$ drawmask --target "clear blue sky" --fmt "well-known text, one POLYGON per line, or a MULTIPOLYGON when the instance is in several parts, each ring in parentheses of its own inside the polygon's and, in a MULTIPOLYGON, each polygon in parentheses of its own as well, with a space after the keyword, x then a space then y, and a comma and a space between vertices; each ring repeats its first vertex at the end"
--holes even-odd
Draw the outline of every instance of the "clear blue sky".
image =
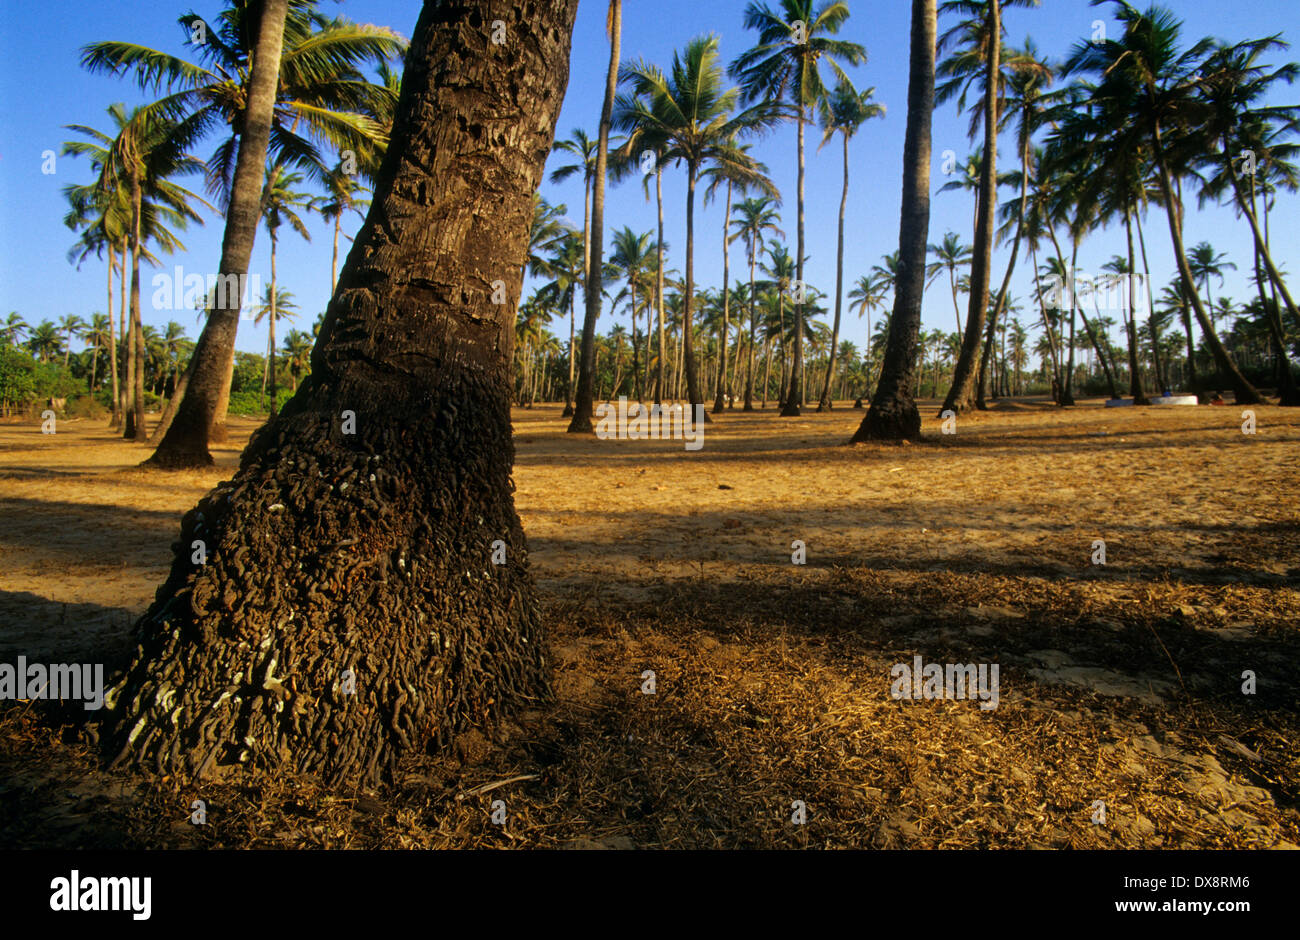
MULTIPOLYGON (((177 17, 191 5, 152 0, 112 3, 59 0, 54 4, 5 1, 0 36, 0 316, 16 309, 29 323, 104 310, 105 264, 92 257, 77 270, 64 257, 75 236, 60 222, 66 210, 61 188, 91 176, 85 160, 59 157, 54 175, 41 174, 42 151, 59 149, 72 135, 62 126, 73 122, 107 128, 107 105, 143 101, 132 82, 84 73, 77 65, 81 46, 100 39, 131 40, 185 55, 177 17)), ((851 191, 846 236, 846 286, 897 245, 901 159, 905 124, 909 7, 908 0, 851 0, 852 14, 841 36, 866 45, 869 61, 851 75, 859 88, 873 86, 888 115, 865 126, 851 144, 851 191)), ((716 33, 725 63, 752 44, 753 36, 741 26, 743 0, 624 0, 623 56, 666 64, 695 35, 716 33)), ((1208 34, 1233 41, 1281 32, 1288 41, 1300 37, 1300 4, 1293 0, 1177 0, 1173 4, 1191 40, 1208 34)), ((608 56, 604 1, 582 0, 574 36, 571 78, 556 137, 582 126, 595 135, 608 56)), ((838 144, 817 153, 818 135, 808 135, 807 280, 829 293, 834 287, 836 226, 842 171, 838 144)), ((311 243, 287 233, 278 254, 279 278, 300 304, 299 325, 307 329, 328 300, 331 232, 313 218, 311 243)), ((1031 35, 1044 54, 1058 59, 1108 13, 1081 0, 1044 0, 1042 8, 1006 12, 1009 40, 1018 46, 1031 35)), ((932 242, 951 228, 970 244, 972 203, 967 192, 938 193, 940 156, 948 149, 963 157, 974 148, 965 135, 966 121, 951 103, 935 113, 932 242)), ((1244 302, 1249 296, 1250 231, 1228 208, 1191 212, 1185 233, 1188 245, 1207 239, 1239 266, 1215 292, 1244 302)), ((754 150, 785 194, 785 229, 794 250, 795 134, 791 125, 760 141, 754 150)), ((327 1, 321 7, 356 20, 389 26, 409 37, 419 4, 392 0, 327 1)), ((722 279, 721 203, 697 208, 697 283, 716 288, 722 279)), ((639 232, 655 229, 655 208, 642 197, 639 181, 608 189, 606 231, 626 225, 639 232)), ((193 271, 215 270, 222 232, 221 219, 211 216, 182 235, 188 250, 167 260, 193 271)), ((684 171, 669 171, 665 178, 666 240, 674 247, 669 265, 683 266, 685 199, 684 171)), ((1293 273, 1300 272, 1296 197, 1283 197, 1273 219, 1276 259, 1293 273)), ((1155 284, 1167 283, 1174 268, 1164 216, 1155 208, 1147 220, 1147 242, 1155 284)), ((1123 230, 1098 232, 1084 245, 1079 267, 1094 272, 1109 256, 1125 253, 1123 230)), ((956 327, 950 292, 941 280, 926 294, 925 329, 956 327)), ((195 337, 199 328, 192 311, 154 311, 149 304, 149 268, 142 271, 144 321, 160 327, 175 318, 195 337)), ((550 201, 567 203, 574 222, 581 222, 582 186, 577 180, 542 186, 550 201)), ((265 349, 265 328, 242 322, 237 346, 250 352, 265 349)), ((262 231, 255 246, 252 270, 269 281, 269 242, 262 231)), ((1023 302, 1029 297, 1028 265, 1022 265, 1011 292, 1023 302)), ((863 345, 866 325, 853 318, 845 321, 844 337, 863 345)), ((744 277, 743 249, 736 244, 732 257, 732 280, 744 277)), ((192 9, 210 19, 219 8, 216 2, 197 0, 192 9)), ((998 251, 995 278, 1005 269, 1006 249, 998 251)), ((1283 101, 1300 99, 1298 87, 1284 90, 1283 101)), ((1300 60, 1300 50, 1291 49, 1284 58, 1300 60)), ((213 146, 206 143, 197 153, 206 158, 213 146)), ((611 323, 606 313, 598 329, 607 331, 611 323)), ((1026 307, 1022 322, 1037 319, 1026 307)))

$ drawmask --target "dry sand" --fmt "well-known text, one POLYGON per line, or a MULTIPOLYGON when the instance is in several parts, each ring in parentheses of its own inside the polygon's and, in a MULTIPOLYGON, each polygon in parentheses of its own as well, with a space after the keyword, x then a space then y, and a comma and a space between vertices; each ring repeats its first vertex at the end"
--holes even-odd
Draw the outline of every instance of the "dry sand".
MULTIPOLYGON (((1300 607, 1300 413, 1257 407, 1258 432, 1243 435, 1241 407, 1106 409, 1094 400, 1069 411, 1027 402, 960 419, 955 435, 943 435, 928 405, 922 444, 842 446, 863 416, 843 402, 830 414, 791 419, 730 411, 706 427, 703 450, 688 452, 680 441, 606 441, 566 434, 555 405, 515 411, 517 502, 552 631, 557 703, 527 716, 496 747, 472 740, 413 769, 405 782, 358 804, 297 781, 291 809, 287 792, 230 786, 225 810, 200 832, 159 822, 156 813, 190 793, 169 783, 107 781, 78 754, 38 755, 30 726, 15 718, 0 754, 0 806, 22 806, 24 821, 0 832, 3 843, 465 846, 1190 846, 1291 847, 1300 842, 1297 623, 1300 607), (894 702, 888 694, 891 663, 1000 662, 1001 704, 992 712, 968 702, 894 702), (107 788, 117 794, 109 826, 66 809, 107 788), (488 801, 506 795, 513 814, 506 828, 486 822, 488 801), (518 776, 529 778, 460 800, 473 787, 518 776), (1241 695, 1242 670, 1259 674, 1258 695, 1241 695), (791 801, 804 800, 810 823, 791 825, 791 801), (656 671, 656 695, 641 694, 644 669, 656 671), (1093 824, 1094 801, 1107 802, 1108 823, 1093 824), (793 541, 805 543, 806 565, 791 564, 793 541), (1105 540, 1106 565, 1091 564, 1096 539, 1105 540)), ((232 470, 255 421, 238 418, 212 472, 164 474, 136 469, 149 450, 115 439, 100 421, 61 421, 54 436, 26 423, 0 423, 0 661, 22 654, 67 661, 120 654, 166 572, 181 513, 232 470)))

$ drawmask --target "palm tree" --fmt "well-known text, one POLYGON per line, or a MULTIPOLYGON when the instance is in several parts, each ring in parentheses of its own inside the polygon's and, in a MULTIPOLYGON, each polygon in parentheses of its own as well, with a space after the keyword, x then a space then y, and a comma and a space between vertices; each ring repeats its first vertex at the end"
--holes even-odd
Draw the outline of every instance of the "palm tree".
POLYGON ((1280 405, 1300 407, 1300 390, 1291 374, 1277 294, 1279 290, 1291 317, 1300 322, 1300 313, 1273 259, 1269 243, 1267 217, 1270 192, 1279 185, 1294 191, 1300 187, 1300 170, 1287 160, 1300 152, 1300 147, 1283 139, 1300 123, 1300 106, 1263 105, 1259 102, 1279 80, 1291 84, 1300 73, 1300 64, 1290 63, 1276 69, 1258 63, 1262 53, 1285 46, 1276 36, 1227 46, 1220 44, 1201 69, 1201 95, 1212 107, 1205 134, 1219 143, 1218 152, 1202 157, 1201 164, 1212 172, 1201 188, 1200 201, 1231 196, 1237 209, 1249 222, 1254 243, 1255 281, 1279 366, 1280 405), (1236 165, 1244 154, 1249 154, 1248 180, 1243 181, 1236 165), (1264 224, 1261 230, 1256 198, 1263 194, 1264 224), (1272 303, 1266 298, 1265 283, 1273 285, 1272 303))
POLYGON ((26 344, 27 348, 36 356, 39 362, 44 363, 50 358, 57 355, 62 346, 57 325, 45 318, 35 327, 30 329, 30 334, 26 344))
POLYGON ((354 173, 347 172, 347 165, 341 160, 338 165, 329 173, 325 181, 326 195, 315 202, 315 207, 324 221, 333 223, 333 243, 331 261, 331 293, 337 282, 337 263, 341 221, 346 213, 353 212, 364 218, 364 210, 369 207, 370 201, 359 196, 367 190, 354 173))
POLYGON ((82 338, 86 325, 85 319, 76 314, 67 314, 60 319, 59 328, 64 333, 64 369, 68 367, 73 337, 82 338))
POLYGON ((184 228, 188 221, 200 219, 190 203, 203 200, 169 178, 199 171, 203 165, 186 152, 203 130, 194 115, 178 122, 156 109, 136 108, 128 114, 124 106, 117 103, 108 109, 117 133, 112 137, 88 126, 74 124, 67 127, 91 139, 65 142, 63 152, 91 158, 97 177, 93 186, 69 192, 76 216, 85 214, 94 200, 109 198, 115 193, 125 195, 129 209, 125 246, 131 269, 130 302, 130 336, 126 338, 126 397, 124 437, 142 442, 148 439, 144 421, 143 345, 140 300, 140 263, 150 236, 165 250, 180 247, 163 220, 184 228))
POLYGON ((778 200, 765 196, 746 198, 735 206, 731 226, 737 230, 732 238, 744 238, 750 275, 748 296, 749 304, 748 360, 743 411, 753 411, 754 361, 758 295, 755 282, 755 266, 767 249, 767 234, 772 233, 784 238, 785 234, 779 227, 778 200))
MULTIPOLYGON (((733 61, 729 71, 741 84, 746 103, 760 101, 773 105, 788 103, 797 124, 797 151, 798 173, 797 200, 796 277, 803 295, 805 247, 805 164, 804 143, 805 125, 813 108, 828 93, 820 72, 823 61, 829 64, 838 81, 849 81, 840 63, 856 65, 866 62, 867 52, 861 45, 831 37, 838 33, 849 16, 849 5, 841 0, 833 0, 814 11, 813 0, 781 0, 780 14, 764 3, 750 2, 744 12, 744 27, 758 31, 758 43, 733 61)), ((802 303, 796 303, 795 359, 782 416, 800 415, 803 364, 802 353, 803 321, 802 303)))
POLYGON ((639 367, 639 343, 637 325, 640 309, 649 310, 649 299, 644 289, 644 280, 653 263, 653 251, 651 247, 653 232, 637 234, 626 226, 612 234, 610 263, 620 272, 626 281, 632 325, 633 369, 633 390, 638 402, 643 396, 639 367), (641 302, 638 306, 638 287, 642 288, 641 302))
POLYGON ((310 372, 310 358, 314 343, 311 335, 299 330, 290 330, 283 339, 283 350, 286 365, 291 375, 293 393, 297 394, 299 377, 310 372))
POLYGON ((83 333, 83 337, 91 348, 91 372, 89 390, 92 395, 95 391, 98 359, 100 349, 111 349, 112 331, 112 317, 101 313, 94 313, 89 324, 83 333))
POLYGON ((3 333, 6 342, 15 346, 19 345, 22 336, 31 329, 23 318, 15 311, 11 311, 0 328, 0 333, 3 333))
MULTIPOLYGON (((1222 374, 1226 376, 1240 404, 1259 404, 1261 395, 1241 373, 1219 339, 1198 292, 1183 240, 1183 210, 1180 196, 1175 190, 1175 181, 1190 172, 1196 148, 1185 143, 1197 136, 1199 119, 1211 108, 1202 98, 1197 67, 1214 44, 1207 38, 1183 52, 1179 46, 1181 23, 1168 9, 1154 5, 1142 14, 1125 0, 1108 0, 1116 6, 1115 15, 1125 29, 1121 38, 1077 44, 1064 66, 1065 74, 1093 75, 1098 83, 1089 87, 1091 107, 1098 113, 1098 121, 1113 131, 1109 139, 1137 138, 1148 148, 1157 176, 1179 274, 1183 278, 1189 301, 1222 374)), ((1213 142, 1204 140, 1201 152, 1213 142)))
POLYGON ((742 145, 732 141, 722 152, 724 158, 716 160, 701 174, 701 178, 708 180, 704 196, 706 206, 724 182, 727 190, 726 206, 723 216, 723 254, 724 260, 722 302, 722 316, 719 326, 721 333, 721 367, 719 371, 713 412, 717 413, 723 411, 728 362, 726 338, 730 331, 730 303, 732 291, 725 289, 730 282, 729 263, 729 245, 742 233, 731 234, 733 189, 745 196, 752 188, 761 191, 766 198, 780 205, 780 195, 770 180, 767 167, 748 155, 749 145, 742 145))
MULTIPOLYGON (((841 80, 831 93, 819 102, 819 114, 823 135, 822 146, 829 142, 837 131, 842 136, 844 177, 838 223, 836 295, 831 344, 831 350, 838 349, 843 291, 844 244, 844 222, 849 186, 848 145, 863 123, 872 118, 883 118, 886 108, 873 100, 874 87, 858 93, 847 80, 841 80)), ((835 356, 829 360, 822 391, 819 399, 818 412, 832 408, 830 391, 835 372, 835 356)))
MULTIPOLYGON (((1224 272, 1229 269, 1236 270, 1236 265, 1226 260, 1226 253, 1217 253, 1209 242, 1203 241, 1192 248, 1187 257, 1188 263, 1194 282, 1199 283, 1205 292, 1209 307, 1213 309, 1214 301, 1210 285, 1210 278, 1216 278, 1222 286, 1224 279, 1224 272)), ((1211 316, 1211 323, 1215 318, 1211 316)))
POLYGON ((908 113, 903 163, 903 181, 897 273, 892 285, 895 295, 885 355, 876 392, 853 441, 918 439, 920 435, 920 417, 914 398, 915 353, 925 282, 930 210, 931 129, 934 101, 937 18, 935 0, 913 0, 909 69, 908 113))
POLYGON ((568 231, 555 245, 553 255, 541 263, 537 272, 553 279, 539 292, 541 300, 557 309, 569 308, 570 328, 570 339, 568 347, 569 365, 569 380, 565 389, 565 414, 572 414, 574 363, 576 353, 575 340, 576 302, 577 288, 585 281, 585 270, 582 265, 583 253, 583 239, 577 232, 568 231))
POLYGON ((592 188, 592 205, 584 290, 585 310, 581 363, 574 415, 567 431, 574 433, 593 433, 595 353, 595 326, 600 311, 603 274, 603 235, 605 191, 613 105, 618 79, 619 54, 621 39, 621 0, 609 0, 606 28, 610 43, 610 54, 604 100, 602 106, 592 188))
POLYGON ((527 547, 512 497, 509 398, 511 305, 493 303, 490 279, 525 255, 529 210, 563 96, 576 1, 543 4, 524 12, 492 0, 426 4, 414 32, 391 149, 383 161, 367 223, 342 268, 322 329, 312 377, 244 452, 231 484, 184 519, 171 576, 139 624, 137 650, 115 687, 100 738, 116 766, 145 767, 189 781, 245 756, 251 767, 312 774, 329 786, 370 786, 393 776, 406 757, 429 745, 442 747, 471 722, 495 722, 546 691, 545 646, 536 592, 526 573, 527 547), (365 707, 336 706, 344 663, 360 673, 382 658, 385 678, 357 683, 365 707), (484 563, 482 532, 505 540, 511 561, 486 582, 464 579, 484 563), (308 584, 319 584, 307 616, 292 616, 298 563, 308 584), (489 27, 494 14, 508 18, 516 41, 507 51, 494 48, 489 27), (373 562, 353 588, 314 571, 373 562), (269 637, 251 678, 248 637, 269 637), (237 610, 221 601, 222 586, 237 584, 243 600, 237 610), (207 565, 192 563, 193 539, 209 544, 207 565), (399 507, 411 526, 400 524, 388 507, 399 507), (429 245, 439 245, 438 263, 430 263, 429 245), (488 655, 443 654, 474 648, 488 655), (220 699, 227 688, 244 704, 220 699))
POLYGON ((281 164, 268 167, 262 197, 261 217, 270 237, 270 257, 271 281, 265 295, 270 308, 267 318, 269 328, 267 361, 263 381, 263 399, 269 375, 272 392, 270 414, 274 415, 277 409, 275 366, 275 325, 280 316, 275 310, 282 292, 277 287, 277 261, 278 229, 286 223, 306 240, 310 242, 310 235, 299 211, 308 212, 317 204, 309 195, 292 188, 303 182, 302 174, 287 171, 281 164))
MULTIPOLYGON (((850 302, 849 311, 856 309, 859 320, 865 315, 867 319, 867 334, 870 339, 873 335, 871 324, 871 315, 874 310, 883 306, 885 296, 889 291, 889 276, 879 270, 879 266, 871 273, 860 276, 856 284, 847 295, 850 302)), ((870 392, 871 371, 869 365, 864 376, 868 395, 870 392)), ((854 406, 861 406, 861 396, 854 406)), ((873 344, 869 342, 869 355, 873 344)))
POLYGON ((274 345, 275 325, 276 321, 296 319, 297 304, 292 301, 293 294, 283 289, 274 289, 268 284, 259 303, 252 311, 255 325, 261 323, 264 319, 268 322, 269 332, 267 355, 264 365, 260 401, 265 402, 268 380, 271 388, 271 400, 270 415, 276 414, 277 385, 276 374, 276 350, 274 345))
POLYGON ((564 204, 552 205, 538 193, 534 193, 527 258, 521 271, 521 277, 528 272, 536 274, 545 266, 545 259, 548 254, 554 252, 561 241, 572 230, 562 222, 568 209, 564 204))
MULTIPOLYGON (((585 299, 586 273, 590 268, 591 245, 591 230, 590 226, 592 193, 598 156, 599 138, 593 141, 582 128, 575 128, 570 139, 556 142, 553 147, 554 153, 569 153, 578 161, 558 167, 550 175, 550 182, 558 183, 575 174, 581 173, 583 177, 584 193, 584 212, 582 230, 583 254, 582 258, 584 294, 585 299)), ((568 390, 566 394, 566 404, 561 416, 568 417, 574 415, 572 399, 578 358, 576 343, 576 310, 570 316, 569 367, 568 390)))
POLYGON ((956 233, 948 231, 941 243, 928 245, 928 251, 936 257, 936 261, 929 266, 929 272, 936 274, 947 271, 950 277, 950 284, 958 331, 961 331, 962 322, 957 297, 958 293, 957 272, 963 267, 971 264, 972 254, 970 247, 962 244, 960 238, 956 233))
MULTIPOLYGON (((769 263, 763 266, 764 273, 768 275, 777 299, 776 307, 778 328, 773 337, 781 346, 782 358, 778 402, 782 404, 788 387, 786 372, 789 348, 784 315, 786 298, 796 278, 797 266, 785 245, 779 244, 768 248, 769 263)), ((766 387, 763 401, 766 405, 766 387)))
POLYGON ((939 12, 961 14, 968 17, 946 31, 939 41, 939 51, 952 50, 952 54, 938 68, 947 79, 936 95, 940 104, 956 96, 959 109, 964 109, 965 94, 972 84, 980 82, 982 103, 978 112, 972 115, 970 130, 972 138, 982 123, 984 134, 977 216, 972 253, 968 310, 961 353, 942 409, 960 412, 974 407, 974 387, 978 354, 987 318, 995 221, 997 180, 997 144, 1002 94, 1003 40, 1002 8, 1037 6, 1038 0, 946 0, 939 12))
POLYGON ((692 406, 704 404, 693 350, 694 314, 694 220, 696 187, 701 171, 711 164, 728 167, 726 171, 740 176, 753 167, 747 156, 743 165, 733 144, 736 138, 765 130, 781 119, 780 111, 765 103, 732 114, 740 91, 722 88, 723 72, 718 62, 718 41, 715 35, 693 39, 682 53, 675 53, 671 70, 667 75, 653 65, 640 61, 624 67, 623 74, 634 91, 620 103, 620 125, 640 130, 649 149, 662 150, 662 159, 684 162, 687 173, 687 234, 685 276, 683 288, 683 355, 688 396, 692 406))

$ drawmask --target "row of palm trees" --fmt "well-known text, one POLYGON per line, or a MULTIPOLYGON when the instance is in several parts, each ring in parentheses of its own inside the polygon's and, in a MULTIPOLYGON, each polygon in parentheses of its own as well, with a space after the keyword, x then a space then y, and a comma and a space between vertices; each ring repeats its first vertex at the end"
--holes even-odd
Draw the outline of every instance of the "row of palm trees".
MULTIPOLYGON (((1102 366, 1114 397, 1123 376, 1136 403, 1146 402, 1144 374, 1168 391, 1171 371, 1164 331, 1175 308, 1184 330, 1183 382, 1197 383, 1196 323, 1214 372, 1245 402, 1260 400, 1221 337, 1211 286, 1230 265, 1206 243, 1187 249, 1181 241, 1184 183, 1199 185, 1201 203, 1227 198, 1253 226, 1259 304, 1241 313, 1268 328, 1282 401, 1297 404, 1288 357, 1300 319, 1268 245, 1267 216, 1280 190, 1296 188, 1291 143, 1299 109, 1261 105, 1270 87, 1294 77, 1295 65, 1272 69, 1259 59, 1282 44, 1275 38, 1232 44, 1203 41, 1182 53, 1177 19, 1158 6, 1141 13, 1124 1, 1111 0, 1124 38, 1080 42, 1063 63, 1048 62, 1030 39, 1019 49, 1004 44, 1003 8, 1037 6, 1036 0, 948 0, 935 13, 958 18, 936 41, 935 100, 970 113, 970 136, 984 141, 942 191, 964 190, 973 194, 973 245, 951 232, 931 245, 923 288, 945 272, 962 346, 943 408, 981 407, 1013 385, 997 341, 1013 308, 1009 289, 1021 255, 1028 254, 1053 393, 1062 405, 1074 401, 1077 349, 1102 366), (1079 248, 1089 234, 1122 223, 1128 250, 1104 265, 1098 283, 1140 275, 1151 285, 1143 221, 1149 206, 1167 207, 1178 272, 1160 301, 1139 312, 1133 293, 1120 311, 1128 362, 1115 361, 1100 313, 1085 310, 1086 289, 1053 294, 1051 284, 1075 284, 1079 248), (1013 127, 1019 169, 997 173, 999 132, 1013 127), (991 250, 998 239, 1011 244, 1009 264, 995 285, 991 250), (1238 173, 1234 160, 1249 152, 1250 174, 1238 173), (997 190, 1004 185, 1017 194, 999 207, 997 190)), ((776 290, 779 322, 789 303, 793 337, 769 333, 781 349, 782 414, 797 414, 807 395, 804 334, 815 292, 803 280, 804 129, 817 119, 825 142, 843 137, 844 184, 830 348, 838 349, 844 289, 842 221, 848 193, 848 141, 864 122, 884 112, 869 90, 857 93, 842 67, 865 61, 865 49, 835 37, 849 16, 847 3, 784 0, 777 9, 751 2, 743 19, 758 41, 728 69, 740 86, 726 89, 714 36, 696 38, 663 70, 639 60, 622 65, 612 126, 623 134, 609 162, 615 182, 640 174, 648 199, 652 177, 660 215, 659 233, 621 230, 611 243, 611 266, 594 256, 588 225, 600 146, 580 129, 555 149, 576 159, 553 170, 552 182, 581 173, 584 183, 584 222, 580 237, 564 232, 564 208, 536 201, 529 271, 547 280, 521 314, 521 363, 541 351, 534 319, 567 307, 571 323, 563 394, 570 412, 574 374, 590 351, 575 348, 576 294, 595 270, 620 281, 632 321, 633 374, 645 373, 646 395, 681 394, 699 404, 709 386, 717 412, 743 383, 744 408, 754 407, 754 361, 765 358, 760 287, 753 274, 762 267, 776 290), (694 279, 695 196, 702 181, 707 200, 726 188, 723 241, 724 283, 729 283, 730 244, 743 240, 751 276, 747 292, 722 291, 721 335, 727 336, 733 316, 750 324, 734 345, 722 341, 711 381, 698 377, 706 362, 695 350, 698 287, 694 279), (763 267, 764 235, 779 234, 779 191, 742 141, 795 122, 799 174, 795 254, 763 267), (662 223, 662 173, 673 164, 685 168, 687 180, 685 274, 669 294, 662 223), (683 361, 684 390, 664 381, 674 362, 664 330, 672 301, 682 306, 677 356, 683 361), (727 361, 732 352, 747 365, 744 383, 727 361), (821 66, 829 65, 837 81, 828 88, 821 66), (639 317, 647 316, 643 359, 639 317)), ((863 312, 884 304, 898 273, 897 255, 858 280, 848 298, 863 312)), ((829 407, 839 357, 826 355, 818 410, 829 407)), ((520 395, 535 384, 520 377, 520 395)))

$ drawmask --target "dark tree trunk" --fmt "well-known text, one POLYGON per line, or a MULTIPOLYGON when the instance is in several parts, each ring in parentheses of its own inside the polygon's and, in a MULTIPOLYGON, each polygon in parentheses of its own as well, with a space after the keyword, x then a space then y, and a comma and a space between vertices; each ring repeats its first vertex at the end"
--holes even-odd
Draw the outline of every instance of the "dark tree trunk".
MULTIPOLYGON (((250 82, 249 98, 240 139, 219 268, 221 279, 232 274, 241 287, 247 272, 260 216, 260 201, 271 118, 275 101, 288 0, 263 0, 250 82)), ((207 320, 192 354, 195 362, 191 383, 173 422, 154 455, 146 463, 166 470, 208 466, 214 463, 207 447, 217 425, 224 426, 242 298, 240 289, 226 290, 225 304, 210 303, 207 320)))
POLYGON ((584 293, 585 308, 579 376, 574 412, 568 431, 574 433, 593 433, 593 390, 596 322, 600 311, 603 280, 603 227, 608 143, 613 103, 617 81, 621 32, 621 0, 610 0, 611 55, 600 122, 596 169, 593 184, 593 203, 590 224, 590 253, 584 293))
POLYGON ((179 405, 185 394, 192 374, 194 361, 192 355, 186 368, 182 371, 176 381, 173 393, 162 413, 158 424, 150 438, 150 444, 156 444, 166 434, 173 420, 179 405))
POLYGON ((541 626, 511 485, 510 381, 515 304, 492 304, 493 282, 506 274, 508 296, 518 298, 532 207, 567 82, 569 45, 577 1, 441 0, 425 4, 411 42, 389 148, 380 169, 368 218, 347 258, 313 353, 311 374, 277 417, 255 434, 236 474, 185 516, 170 577, 137 627, 139 645, 127 674, 108 691, 102 740, 115 762, 193 778, 224 764, 315 773, 334 785, 389 780, 403 752, 441 746, 472 726, 491 731, 500 717, 548 694, 541 626), (488 23, 504 20, 511 42, 496 48, 488 23), (506 565, 492 564, 493 541, 506 544, 506 565), (195 539, 206 543, 206 565, 192 563, 195 539))
POLYGON ((970 280, 970 296, 963 342, 954 371, 953 382, 941 410, 968 411, 974 407, 974 386, 977 370, 977 360, 987 317, 994 231, 996 222, 997 184, 996 169, 1001 36, 1000 0, 988 0, 988 34, 992 39, 989 44, 984 105, 985 136, 979 195, 979 214, 975 231, 970 280))
POLYGON ((936 0, 913 0, 909 75, 908 112, 904 158, 899 248, 900 264, 884 359, 876 393, 852 441, 919 439, 921 420, 913 395, 916 344, 921 320, 930 215, 931 124, 934 105, 936 23, 936 0))

